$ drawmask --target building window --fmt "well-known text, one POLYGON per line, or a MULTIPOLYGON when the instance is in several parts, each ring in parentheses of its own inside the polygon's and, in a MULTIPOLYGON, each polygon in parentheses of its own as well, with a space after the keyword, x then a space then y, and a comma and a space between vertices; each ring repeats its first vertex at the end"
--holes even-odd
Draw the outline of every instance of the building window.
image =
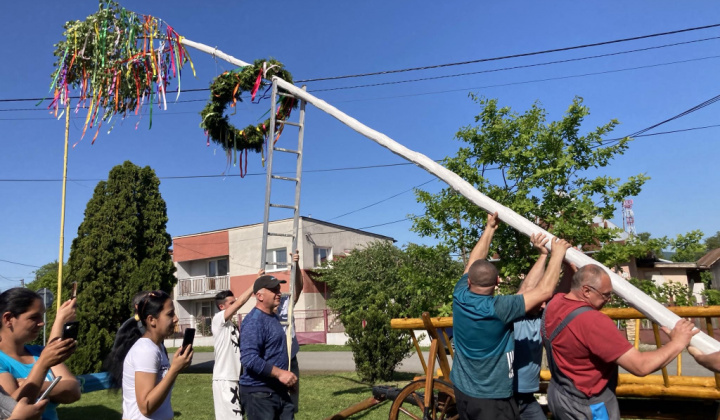
POLYGON ((214 301, 210 300, 204 300, 195 302, 195 327, 199 336, 212 336, 211 324, 214 310, 214 301))
POLYGON ((289 261, 288 260, 287 248, 279 248, 275 249, 268 249, 266 252, 266 262, 265 269, 267 272, 272 271, 286 270, 289 267, 285 264, 289 261), (273 263, 281 263, 279 264, 271 264, 273 263))
POLYGON ((208 261, 208 265, 207 276, 212 277, 224 276, 228 275, 228 258, 219 259, 213 260, 208 261))
POLYGON ((214 301, 207 301, 199 301, 195 302, 195 315, 197 319, 206 318, 211 318, 213 315, 213 309, 214 301))
POLYGON ((313 251, 314 265, 316 267, 320 267, 324 262, 332 260, 332 248, 328 247, 314 247, 313 251))

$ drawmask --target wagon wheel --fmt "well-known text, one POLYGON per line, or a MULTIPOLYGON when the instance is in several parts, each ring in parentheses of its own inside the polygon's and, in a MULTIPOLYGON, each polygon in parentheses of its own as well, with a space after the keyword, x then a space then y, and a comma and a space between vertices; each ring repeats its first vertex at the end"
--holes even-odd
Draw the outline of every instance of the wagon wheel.
POLYGON ((413 381, 402 389, 393 403, 390 410, 389 420, 409 419, 418 420, 457 420, 459 416, 456 411, 454 392, 452 385, 442 380, 434 379, 432 386, 433 395, 431 399, 431 404, 425 406, 425 395, 426 379, 413 381))

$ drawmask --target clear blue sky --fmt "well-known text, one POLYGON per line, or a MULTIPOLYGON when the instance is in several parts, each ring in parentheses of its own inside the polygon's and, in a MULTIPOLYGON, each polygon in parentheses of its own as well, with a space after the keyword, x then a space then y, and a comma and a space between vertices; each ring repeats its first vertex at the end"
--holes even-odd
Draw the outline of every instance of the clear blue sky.
MULTIPOLYGON (((120 2, 126 9, 163 18, 186 38, 213 46, 245 61, 272 56, 286 64, 296 80, 440 64, 571 46, 720 23, 719 2, 593 2, 559 1, 482 2, 374 1, 350 2, 220 2, 127 0, 120 2)), ((467 97, 468 92, 477 92, 521 111, 539 100, 554 119, 559 118, 576 95, 584 98, 592 113, 583 126, 587 130, 616 117, 621 123, 613 138, 650 126, 720 93, 720 39, 576 62, 386 86, 320 92, 316 95, 410 148, 437 160, 455 152, 460 145, 453 137, 459 127, 472 123, 479 110, 467 97), (593 75, 589 74, 651 65, 655 67, 593 75), (671 65, 659 64, 695 60, 671 65)), ((226 171, 226 159, 220 148, 206 146, 198 114, 208 93, 182 93, 183 103, 169 104, 166 112, 155 111, 151 131, 147 119, 128 118, 109 135, 103 131, 93 146, 90 134, 69 152, 65 259, 97 181, 105 178, 112 167, 126 161, 151 166, 162 180, 161 192, 168 205, 168 230, 172 236, 262 222, 265 181, 259 155, 251 155, 248 177, 170 179, 166 177, 218 175, 226 171)), ((58 258, 64 121, 56 121, 33 102, 0 102, 0 130, 3 146, 0 163, 0 289, 18 285, 21 278, 32 279, 35 268, 58 258)), ((314 170, 402 163, 401 159, 312 107, 308 108, 301 214, 358 228, 396 221, 423 211, 409 192, 341 218, 335 217, 382 200, 433 179, 431 175, 412 165, 319 173, 314 170)), ((622 178, 643 172, 653 178, 635 200, 636 228, 660 237, 700 229, 708 236, 719 230, 716 162, 720 155, 719 128, 640 138, 603 173, 622 178)), ((53 44, 61 40, 64 21, 84 18, 98 9, 96 0, 0 3, 3 64, 0 68, 0 99, 45 97, 53 68, 53 44)), ((392 75, 307 84, 311 90, 439 76, 575 58, 720 36, 720 29, 714 29, 568 52, 392 75)), ((199 74, 195 80, 186 66, 182 81, 183 89, 208 87, 213 77, 232 66, 198 51, 189 50, 199 74)), ((655 130, 664 131, 719 124, 720 105, 713 105, 655 130)), ((402 244, 409 242, 434 243, 411 232, 407 221, 368 229, 395 238, 402 244)), ((238 126, 254 123, 267 110, 268 101, 259 105, 243 104, 232 121, 238 126)), ((71 123, 71 145, 79 140, 84 113, 71 123)), ((434 180, 423 188, 438 192, 444 185, 434 180)), ((288 129, 280 140, 289 146, 295 140, 288 129)), ((227 174, 238 175, 238 168, 228 168, 227 174)), ((614 221, 622 224, 619 210, 614 221)))

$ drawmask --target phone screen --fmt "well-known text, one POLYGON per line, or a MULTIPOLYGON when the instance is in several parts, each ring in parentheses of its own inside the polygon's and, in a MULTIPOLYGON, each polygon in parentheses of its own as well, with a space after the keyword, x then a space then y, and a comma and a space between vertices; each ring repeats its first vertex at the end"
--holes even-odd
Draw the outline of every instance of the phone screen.
POLYGON ((44 399, 48 398, 50 392, 57 384, 60 380, 61 380, 62 376, 57 376, 51 383, 48 387, 37 400, 36 402, 38 402, 44 399))
POLYGON ((182 347, 181 354, 184 353, 187 347, 193 344, 196 329, 192 328, 186 328, 184 332, 184 335, 182 347))

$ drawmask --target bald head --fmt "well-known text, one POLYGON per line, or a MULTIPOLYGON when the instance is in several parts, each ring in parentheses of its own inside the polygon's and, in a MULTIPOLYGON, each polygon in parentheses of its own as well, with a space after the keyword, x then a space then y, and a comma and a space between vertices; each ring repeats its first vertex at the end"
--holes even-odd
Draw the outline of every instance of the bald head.
POLYGON ((486 260, 477 260, 469 267, 468 276, 470 283, 475 286, 482 287, 486 287, 495 286, 497 283, 498 273, 496 268, 493 264, 486 260))
POLYGON ((608 277, 609 282, 609 277, 605 271, 605 270, 598 266, 593 264, 589 264, 580 268, 574 275, 572 279, 571 288, 573 290, 579 290, 583 285, 587 285, 598 288, 600 284, 604 277, 608 277))

